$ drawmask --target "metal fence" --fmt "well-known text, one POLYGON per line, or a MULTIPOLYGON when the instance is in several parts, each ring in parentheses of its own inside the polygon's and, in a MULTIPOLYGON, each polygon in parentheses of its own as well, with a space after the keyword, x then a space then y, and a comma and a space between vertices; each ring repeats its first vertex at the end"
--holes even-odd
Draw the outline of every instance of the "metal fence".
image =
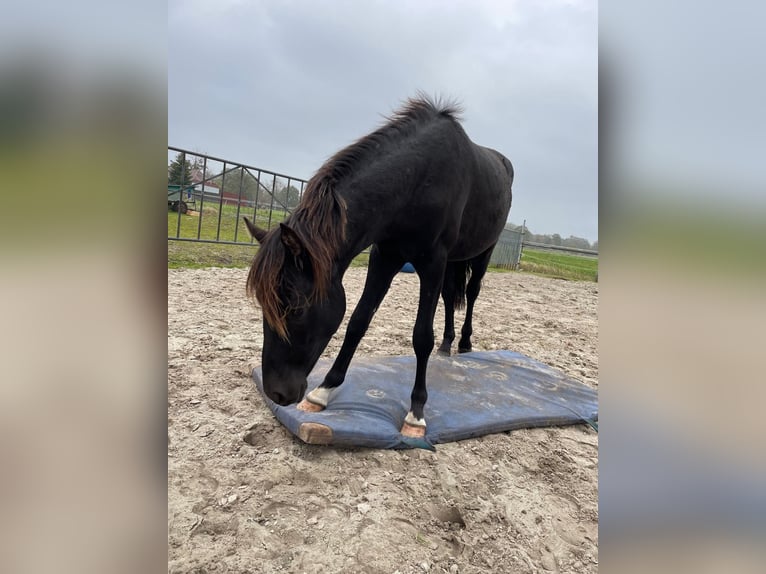
POLYGON ((499 267, 507 269, 517 269, 520 261, 522 251, 523 239, 523 232, 513 230, 505 229, 501 234, 500 238, 493 251, 490 261, 490 266, 499 267))
POLYGON ((232 244, 252 244, 253 240, 242 223, 242 216, 247 216, 261 227, 268 229, 278 224, 290 214, 303 196, 307 180, 175 147, 168 146, 168 170, 174 164, 185 167, 177 169, 178 177, 168 185, 168 240, 232 244))

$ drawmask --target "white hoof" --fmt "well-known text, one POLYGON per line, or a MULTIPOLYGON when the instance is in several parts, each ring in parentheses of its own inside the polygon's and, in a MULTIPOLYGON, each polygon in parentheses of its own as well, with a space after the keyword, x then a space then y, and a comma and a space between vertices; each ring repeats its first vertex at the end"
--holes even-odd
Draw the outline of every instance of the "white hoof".
POLYGON ((426 423, 424 419, 419 419, 415 417, 411 411, 405 416, 405 423, 406 423, 412 426, 419 426, 426 427, 426 423))
POLYGON ((419 419, 413 416, 412 412, 408 412, 403 425, 400 431, 402 435, 412 438, 421 438, 425 436, 426 430, 426 423, 424 419, 419 419))
POLYGON ((324 388, 320 386, 314 389, 305 396, 305 399, 314 404, 325 408, 327 405, 330 393, 332 389, 328 388, 324 388))

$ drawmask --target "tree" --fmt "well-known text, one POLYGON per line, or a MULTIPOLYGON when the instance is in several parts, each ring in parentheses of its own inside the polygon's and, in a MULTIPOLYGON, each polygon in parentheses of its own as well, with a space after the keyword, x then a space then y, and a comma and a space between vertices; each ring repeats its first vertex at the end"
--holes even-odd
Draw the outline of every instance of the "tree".
POLYGON ((587 239, 582 238, 574 236, 570 236, 569 238, 563 240, 563 245, 569 247, 580 249, 590 249, 591 246, 587 239))
POLYGON ((168 184, 185 185, 190 185, 192 182, 192 166, 190 161, 184 159, 184 153, 179 152, 174 160, 170 164, 168 168, 168 184))
POLYGON ((282 188, 276 197, 280 201, 287 207, 291 209, 297 206, 300 198, 300 193, 298 189, 291 185, 290 186, 282 188))

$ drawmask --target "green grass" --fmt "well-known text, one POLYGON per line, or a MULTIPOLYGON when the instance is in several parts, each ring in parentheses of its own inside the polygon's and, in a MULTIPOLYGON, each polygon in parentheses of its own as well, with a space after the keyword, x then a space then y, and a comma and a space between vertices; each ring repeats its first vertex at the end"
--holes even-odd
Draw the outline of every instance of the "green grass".
POLYGON ((168 237, 177 237, 194 239, 198 238, 198 229, 200 239, 227 241, 235 241, 241 243, 250 244, 251 238, 241 217, 247 216, 259 226, 265 228, 274 227, 286 217, 286 211, 273 211, 269 221, 269 209, 258 209, 255 215, 252 208, 241 207, 239 221, 237 217, 237 207, 233 205, 225 205, 221 206, 211 201, 202 205, 202 212, 198 211, 201 204, 197 202, 196 210, 190 206, 190 210, 186 215, 181 214, 179 227, 179 213, 168 210, 168 237), (217 231, 219 215, 221 223, 219 236, 217 231))
MULTIPOLYGON (((168 240, 168 268, 239 267, 249 267, 258 249, 257 243, 251 243, 249 234, 241 218, 245 215, 253 219, 253 209, 241 209, 238 230, 236 224, 236 206, 223 206, 220 214, 221 220, 220 241, 235 241, 235 229, 237 245, 214 243, 201 243, 168 240)), ((597 280, 598 260, 594 258, 524 249, 519 270, 545 276, 574 280, 597 280)), ((218 224, 219 204, 207 203, 201 213, 193 211, 180 216, 180 232, 178 236, 184 238, 196 238, 199 229, 200 238, 215 240, 218 224)), ((175 237, 179 223, 179 214, 168 210, 168 237, 175 237)), ((255 218, 258 226, 269 228, 269 210, 258 210, 255 218)), ((370 256, 363 252, 352 261, 352 267, 366 267, 370 256)), ((283 220, 286 213, 274 211, 271 218, 271 228, 283 220)), ((490 271, 505 272, 509 270, 490 267, 490 271)))
POLYGON ((237 267, 249 267, 257 250, 257 244, 253 242, 241 217, 247 216, 258 225, 265 228, 273 227, 285 218, 285 212, 274 211, 269 222, 269 211, 258 209, 255 215, 252 208, 241 208, 238 221, 236 205, 219 206, 214 200, 200 204, 198 200, 196 207, 190 206, 190 210, 186 215, 168 210, 168 237, 176 237, 194 239, 198 238, 211 240, 234 241, 242 245, 214 243, 198 243, 183 241, 168 241, 168 268, 237 267), (220 214, 220 232, 217 231, 220 214))
POLYGON ((257 251, 257 245, 238 245, 207 243, 196 243, 170 240, 168 244, 168 268, 240 267, 249 267, 257 251))
MULTIPOLYGON (((274 210, 269 227, 269 210, 258 210, 254 219, 253 209, 240 208, 239 225, 236 225, 237 217, 236 205, 224 205, 220 211, 221 225, 218 239, 222 241, 237 241, 237 245, 218 243, 202 243, 168 240, 168 268, 239 267, 249 267, 258 249, 257 243, 252 242, 248 231, 241 218, 247 216, 262 228, 274 227, 286 217, 286 213, 274 210)), ((210 202, 203 205, 201 213, 190 206, 190 213, 180 215, 180 233, 179 229, 179 216, 177 212, 168 211, 168 237, 175 237, 195 239, 199 236, 200 239, 216 240, 219 212, 219 207, 217 203, 210 202)), ((363 252, 352 261, 352 267, 366 267, 370 256, 363 252)), ((197 210, 201 206, 198 201, 197 210)))
POLYGON ((589 257, 535 250, 525 248, 522 253, 521 262, 519 268, 522 271, 544 276, 562 279, 596 281, 598 270, 598 259, 594 257, 589 257))

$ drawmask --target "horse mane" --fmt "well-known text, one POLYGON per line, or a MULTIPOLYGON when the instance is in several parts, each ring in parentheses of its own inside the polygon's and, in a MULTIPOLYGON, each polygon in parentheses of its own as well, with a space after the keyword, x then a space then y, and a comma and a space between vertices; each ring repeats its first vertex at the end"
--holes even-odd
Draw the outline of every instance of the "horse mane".
MULTIPOLYGON (((334 259, 346 239, 347 207, 345 199, 338 193, 338 185, 355 171, 359 165, 379 151, 382 144, 409 136, 424 123, 440 117, 458 121, 462 111, 458 103, 433 99, 419 91, 416 97, 408 99, 402 107, 387 118, 385 124, 335 154, 326 161, 308 182, 303 197, 293 213, 285 222, 298 236, 309 257, 313 274, 314 286, 307 303, 324 300, 330 285, 334 259)), ((288 310, 280 300, 279 290, 286 251, 281 241, 280 232, 270 231, 263 241, 250 269, 247 280, 247 294, 259 301, 266 321, 282 339, 287 340, 286 317, 288 310)))

